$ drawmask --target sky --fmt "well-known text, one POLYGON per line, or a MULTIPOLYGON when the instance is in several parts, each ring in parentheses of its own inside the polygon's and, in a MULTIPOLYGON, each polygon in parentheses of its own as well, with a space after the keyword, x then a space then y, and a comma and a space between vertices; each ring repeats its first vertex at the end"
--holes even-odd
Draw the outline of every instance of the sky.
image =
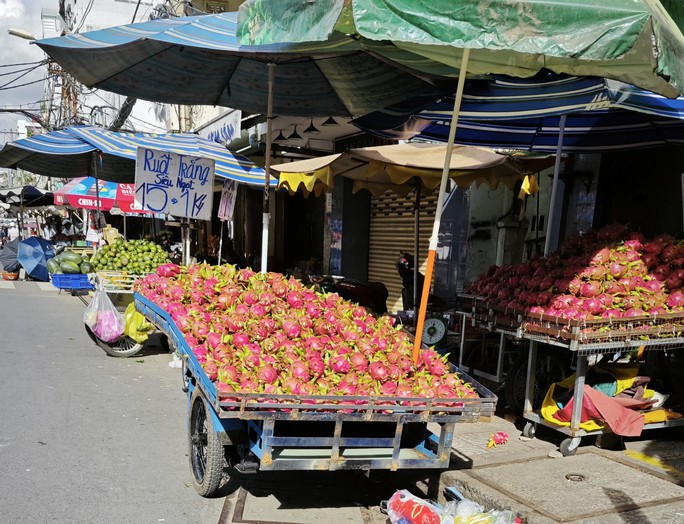
MULTIPOLYGON (((0 0, 0 75, 0 86, 5 85, 21 73, 15 74, 6 74, 31 66, 14 66, 13 64, 36 62, 44 59, 45 55, 42 50, 28 41, 8 34, 8 28, 18 28, 29 32, 37 38, 42 38, 41 11, 44 7, 57 10, 59 0, 0 0)), ((0 89, 0 108, 26 106, 42 99, 43 95, 43 82, 13 89, 0 89)), ((4 143, 9 137, 7 132, 16 128, 16 121, 22 117, 0 112, 0 143, 4 143)), ((24 83, 43 79, 46 67, 42 66, 9 85, 24 83)))
MULTIPOLYGON (((16 138, 17 121, 21 119, 26 120, 25 116, 3 112, 2 108, 36 108, 40 106, 36 103, 44 98, 44 87, 43 80, 47 67, 41 66, 19 79, 15 78, 34 65, 17 65, 38 62, 48 57, 41 49, 27 40, 8 34, 8 29, 13 28, 21 29, 32 34, 37 39, 53 36, 53 34, 44 35, 41 18, 41 11, 46 8, 57 12, 60 0, 0 0, 0 148, 5 142, 16 138), (12 85, 29 83, 33 81, 39 81, 30 85, 9 89, 12 85)), ((97 27, 130 23, 131 14, 135 8, 135 0, 117 4, 111 1, 93 0, 95 8, 92 12, 88 9, 88 16, 84 19, 91 27, 86 26, 83 30, 90 30, 93 24, 97 27), (117 10, 112 14, 111 9, 117 10)), ((160 0, 145 0, 136 13, 136 21, 148 20, 151 7, 160 0)), ((79 20, 84 11, 90 4, 90 0, 78 0, 75 11, 79 20)), ((151 120, 150 115, 143 114, 145 122, 151 120)), ((137 107, 133 110, 140 116, 141 109, 137 107)))

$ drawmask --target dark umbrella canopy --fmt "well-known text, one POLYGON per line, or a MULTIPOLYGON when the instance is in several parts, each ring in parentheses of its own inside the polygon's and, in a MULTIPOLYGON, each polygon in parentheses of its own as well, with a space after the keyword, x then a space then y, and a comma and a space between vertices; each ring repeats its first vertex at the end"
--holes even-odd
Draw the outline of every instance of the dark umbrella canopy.
POLYGON ((0 201, 13 206, 26 207, 37 207, 53 205, 54 201, 53 193, 48 191, 42 190, 31 185, 27 185, 22 187, 0 190, 0 201))
POLYGON ((26 271, 29 276, 35 279, 43 281, 49 281, 49 274, 47 268, 47 261, 55 256, 54 244, 41 238, 35 237, 30 237, 18 243, 17 254, 17 260, 26 271))
POLYGON ((16 272, 21 266, 17 258, 19 239, 15 239, 4 244, 0 250, 0 267, 7 272, 16 272))
POLYGON ((36 41, 38 45, 68 72, 85 85, 153 101, 168 103, 218 105, 255 113, 267 113, 270 63, 275 65, 272 114, 277 115, 304 116, 357 116, 419 94, 440 92, 432 85, 435 74, 452 75, 453 69, 388 45, 367 43, 338 33, 325 43, 255 45, 241 45, 235 37, 237 13, 218 14, 149 21, 36 41), (390 61, 368 47, 392 47, 392 53, 416 66, 411 70, 390 61), (426 75, 420 67, 435 64, 426 75))

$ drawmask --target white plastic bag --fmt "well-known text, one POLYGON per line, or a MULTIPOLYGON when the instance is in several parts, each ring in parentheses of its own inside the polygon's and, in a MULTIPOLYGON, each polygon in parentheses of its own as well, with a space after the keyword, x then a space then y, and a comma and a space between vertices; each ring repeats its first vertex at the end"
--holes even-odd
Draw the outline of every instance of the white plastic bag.
POLYGON ((99 290, 95 292, 92 300, 86 309, 83 318, 84 322, 91 330, 96 337, 105 342, 112 342, 121 337, 124 331, 124 325, 122 313, 118 312, 112 302, 104 291, 99 290))

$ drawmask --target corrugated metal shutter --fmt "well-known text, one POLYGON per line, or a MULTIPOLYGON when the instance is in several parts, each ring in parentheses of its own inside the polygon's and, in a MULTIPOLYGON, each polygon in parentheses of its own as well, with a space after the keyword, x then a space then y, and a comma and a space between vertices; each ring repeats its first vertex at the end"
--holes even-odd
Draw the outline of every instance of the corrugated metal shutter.
MULTIPOLYGON (((396 269, 395 264, 402 252, 414 253, 414 218, 413 209, 415 196, 411 193, 405 197, 401 197, 387 191, 384 195, 371 198, 371 206, 368 280, 383 282, 389 291, 388 308, 392 313, 403 309, 401 296, 402 282, 396 269)), ((437 202, 437 194, 422 198, 420 213, 420 246, 419 261, 421 265, 421 272, 425 272, 429 240, 433 225, 437 202)))

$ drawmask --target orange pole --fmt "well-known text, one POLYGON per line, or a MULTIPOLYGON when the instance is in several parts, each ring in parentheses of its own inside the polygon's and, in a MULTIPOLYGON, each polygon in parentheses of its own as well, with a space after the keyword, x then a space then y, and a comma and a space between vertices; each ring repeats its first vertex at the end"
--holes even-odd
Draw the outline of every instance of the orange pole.
POLYGON ((425 278, 421 296, 420 306, 416 331, 413 355, 414 364, 417 365, 419 357, 426 314, 431 281, 433 273, 436 254, 436 250, 430 250, 428 253, 428 257, 425 278))

